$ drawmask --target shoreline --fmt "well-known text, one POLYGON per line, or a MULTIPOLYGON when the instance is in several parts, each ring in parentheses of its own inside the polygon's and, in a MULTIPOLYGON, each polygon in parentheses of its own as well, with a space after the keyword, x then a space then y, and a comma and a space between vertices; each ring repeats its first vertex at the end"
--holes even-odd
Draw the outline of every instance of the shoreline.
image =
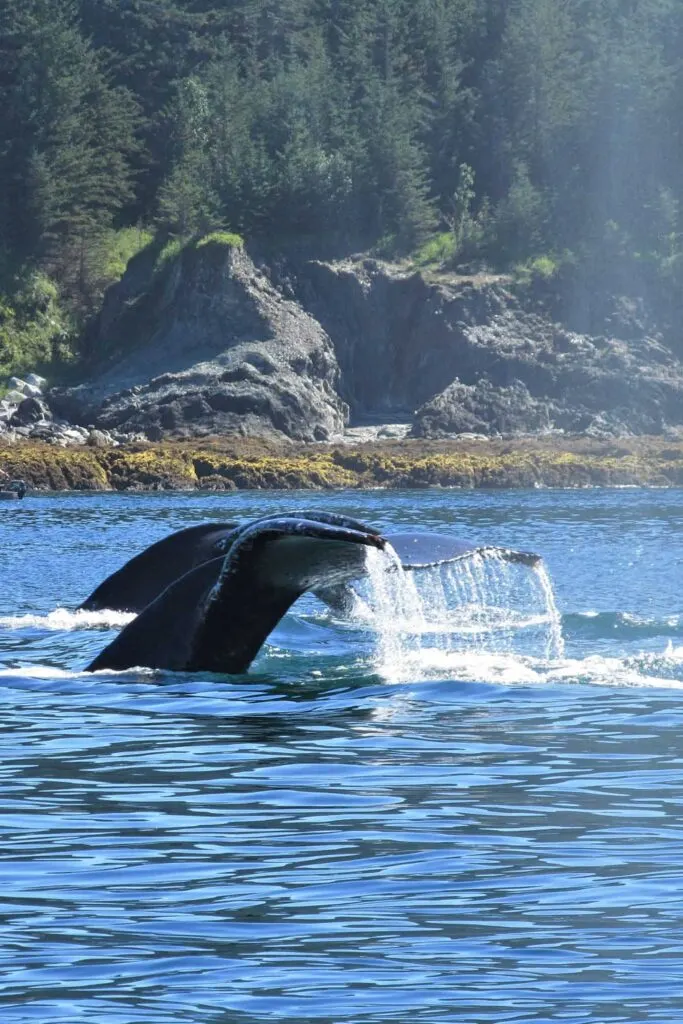
POLYGON ((38 441, 4 442, 0 439, 0 469, 13 478, 22 478, 32 491, 119 491, 285 489, 415 489, 442 487, 469 489, 610 486, 683 487, 683 439, 669 440, 660 436, 644 436, 621 439, 597 439, 577 436, 558 438, 528 437, 511 439, 388 440, 360 443, 286 443, 251 438, 225 437, 140 443, 110 447, 75 446, 64 448, 38 441))

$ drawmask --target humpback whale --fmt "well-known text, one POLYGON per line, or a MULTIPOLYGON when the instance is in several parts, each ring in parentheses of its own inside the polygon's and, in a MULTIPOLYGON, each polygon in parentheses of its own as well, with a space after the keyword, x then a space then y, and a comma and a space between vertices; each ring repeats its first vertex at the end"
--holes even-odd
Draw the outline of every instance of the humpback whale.
POLYGON ((414 532, 381 535, 374 529, 345 516, 319 511, 307 510, 263 517, 243 524, 211 522, 185 528, 166 537, 141 552, 105 580, 79 605, 82 610, 108 609, 138 613, 136 618, 96 657, 86 670, 121 669, 144 666, 161 669, 244 673, 277 622, 307 589, 342 615, 352 606, 350 584, 367 573, 365 553, 369 546, 382 550, 388 542, 395 550, 405 570, 417 571, 479 555, 534 566, 540 559, 538 555, 493 546, 468 543, 441 534, 414 532))

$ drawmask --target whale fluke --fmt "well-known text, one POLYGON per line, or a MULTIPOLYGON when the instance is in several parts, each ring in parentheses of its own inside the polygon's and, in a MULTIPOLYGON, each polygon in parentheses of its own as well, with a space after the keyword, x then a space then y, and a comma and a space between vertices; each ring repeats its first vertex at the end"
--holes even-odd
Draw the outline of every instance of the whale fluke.
MULTIPOLYGON (((208 522, 179 530, 154 543, 132 558, 107 578, 79 605, 79 609, 89 611, 108 610, 139 613, 161 594, 164 590, 183 575, 199 565, 223 556, 227 551, 236 533, 245 525, 233 522, 208 522)), ((378 535, 376 531, 346 516, 315 510, 297 510, 286 513, 286 518, 296 518, 334 525, 378 535)), ((258 518, 255 522, 263 522, 283 516, 271 515, 258 518)))
MULTIPOLYGON (((223 557, 242 525, 232 522, 209 522, 180 530, 151 545, 102 582, 78 607, 89 611, 106 609, 139 613, 181 576, 202 564, 223 557)), ((405 570, 414 571, 433 567, 479 555, 483 557, 497 557, 505 561, 534 567, 542 560, 535 553, 515 551, 509 548, 465 542, 443 534, 416 532, 386 533, 386 538, 394 548, 405 570)), ((287 514, 286 518, 295 518, 340 526, 378 536, 376 531, 348 517, 316 510, 298 510, 287 514)), ((328 585, 314 588, 316 595, 338 613, 352 606, 352 594, 343 595, 336 587, 328 585)), ((212 570, 217 580, 221 563, 216 561, 212 570)), ((255 521, 262 523, 282 516, 270 515, 255 521)))
MULTIPOLYGON (((418 531, 398 534, 386 533, 386 539, 396 552, 404 571, 423 571, 461 562, 473 557, 492 558, 533 568, 543 560, 538 554, 513 550, 509 548, 465 542, 446 535, 418 531)), ((352 614, 355 604, 355 594, 353 586, 346 583, 340 585, 315 588, 315 596, 328 606, 334 614, 340 617, 347 617, 352 614)))
POLYGON ((403 533, 388 533, 386 537, 396 552, 405 570, 412 571, 429 568, 470 558, 478 555, 482 557, 495 557, 507 562, 525 565, 532 567, 540 563, 541 557, 535 553, 518 551, 505 547, 464 541, 441 534, 414 531, 403 533))
MULTIPOLYGON (((172 670, 207 671, 232 674, 245 672, 277 622, 306 590, 324 585, 339 585, 364 574, 366 547, 384 548, 386 542, 378 533, 349 518, 311 511, 307 516, 293 515, 267 517, 248 524, 219 539, 227 548, 225 554, 196 566, 170 584, 88 665, 88 672, 103 669, 121 670, 138 666, 172 670)), ((200 532, 196 538, 209 541, 213 534, 200 532)))

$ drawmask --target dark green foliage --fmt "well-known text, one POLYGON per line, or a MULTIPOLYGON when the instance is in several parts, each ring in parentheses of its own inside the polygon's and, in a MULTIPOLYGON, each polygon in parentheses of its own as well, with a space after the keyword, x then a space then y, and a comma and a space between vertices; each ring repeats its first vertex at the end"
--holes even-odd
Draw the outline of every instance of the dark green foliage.
POLYGON ((55 277, 61 294, 80 313, 94 307, 110 274, 112 230, 145 223, 165 238, 187 239, 214 230, 232 230, 271 246, 293 245, 326 255, 370 248, 388 255, 441 253, 449 264, 484 262, 502 269, 543 258, 574 268, 581 289, 619 289, 663 295, 677 286, 683 271, 683 133, 680 129, 683 88, 683 5, 674 0, 345 0, 0 0, 0 244, 4 266, 36 268, 55 277))
POLYGON ((0 199, 0 233, 8 260, 16 264, 39 263, 58 277, 66 291, 86 302, 97 270, 93 265, 99 241, 134 194, 129 159, 135 149, 136 105, 129 93, 111 85, 101 59, 81 35, 71 3, 56 4, 48 0, 24 0, 18 3, 0 3, 0 179, 4 185, 0 199))

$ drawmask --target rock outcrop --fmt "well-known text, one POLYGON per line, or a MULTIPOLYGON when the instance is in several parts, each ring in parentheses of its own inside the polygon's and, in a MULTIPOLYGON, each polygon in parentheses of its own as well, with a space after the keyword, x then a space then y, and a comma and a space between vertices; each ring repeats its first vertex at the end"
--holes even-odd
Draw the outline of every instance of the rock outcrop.
POLYGON ((55 418, 43 390, 47 380, 31 372, 25 379, 13 377, 8 380, 8 390, 0 401, 0 441, 11 444, 26 440, 39 441, 62 447, 99 443, 111 447, 117 446, 121 440, 133 440, 127 435, 114 436, 108 433, 101 435, 101 442, 93 441, 93 435, 99 433, 83 427, 75 426, 62 419, 55 418))
POLYGON ((683 363, 655 337, 592 337, 575 333, 538 314, 526 312, 504 278, 466 277, 427 281, 420 274, 401 272, 370 259, 355 263, 308 263, 297 274, 298 293, 307 309, 319 319, 331 337, 342 372, 342 393, 357 418, 384 413, 387 419, 414 413, 411 436, 436 438, 472 432, 488 434, 526 434, 555 431, 617 436, 662 432, 683 424, 683 363))
POLYGON ((660 434, 683 423, 683 364, 656 339, 645 338, 627 343, 617 338, 595 338, 574 334, 535 315, 524 314, 513 300, 505 311, 486 324, 463 328, 460 344, 465 368, 475 366, 417 410, 411 435, 418 437, 444 437, 468 429, 487 433, 523 434, 552 431, 599 436, 626 436, 630 434, 660 434))
MULTIPOLYGON (((308 441, 339 440, 350 414, 355 425, 375 424, 372 437, 380 436, 381 424, 391 424, 392 437, 440 438, 474 433, 488 436, 565 433, 604 436, 674 433, 683 426, 683 364, 657 337, 639 333, 633 318, 616 317, 609 325, 613 336, 594 337, 574 332, 524 305, 505 277, 491 275, 431 276, 364 258, 333 263, 314 261, 258 269, 242 249, 211 240, 189 246, 160 270, 149 255, 133 262, 121 282, 110 290, 89 339, 100 369, 86 385, 50 392, 53 415, 104 433, 103 437, 188 438, 217 434, 308 441)), ((23 405, 20 419, 38 416, 38 407, 23 405)), ((17 430, 48 430, 43 419, 34 429, 29 421, 17 430)))
POLYGON ((201 436, 230 433, 245 436, 268 436, 307 441, 324 440, 342 431, 348 411, 337 391, 339 372, 331 343, 321 326, 296 303, 285 299, 256 268, 243 249, 215 241, 186 248, 169 267, 146 276, 134 273, 109 295, 89 343, 96 352, 111 352, 109 367, 89 383, 50 393, 53 408, 76 423, 91 423, 98 429, 142 433, 148 438, 201 436))

